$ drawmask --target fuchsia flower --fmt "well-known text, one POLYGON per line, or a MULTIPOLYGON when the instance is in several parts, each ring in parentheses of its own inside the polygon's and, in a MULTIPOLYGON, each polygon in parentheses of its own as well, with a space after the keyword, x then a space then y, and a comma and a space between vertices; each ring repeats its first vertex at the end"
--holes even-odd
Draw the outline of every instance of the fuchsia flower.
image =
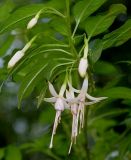
POLYGON ((69 150, 69 154, 73 143, 76 143, 76 138, 78 134, 78 126, 79 128, 79 134, 82 127, 83 129, 84 123, 84 110, 86 105, 90 105, 98 102, 102 100, 108 98, 106 97, 102 97, 96 98, 91 96, 87 93, 88 89, 88 78, 86 75, 85 78, 83 82, 81 90, 78 90, 72 87, 72 85, 68 82, 69 87, 69 91, 67 90, 66 89, 66 83, 63 83, 63 84, 58 95, 50 81, 49 83, 49 88, 50 92, 53 97, 49 98, 44 98, 44 101, 52 103, 54 103, 54 107, 56 111, 56 114, 53 129, 50 143, 49 148, 52 148, 53 146, 53 138, 56 133, 56 131, 57 127, 60 122, 61 118, 61 114, 64 109, 69 109, 71 112, 73 117, 72 124, 71 142, 69 150), (66 98, 64 98, 64 94, 65 90, 66 90, 66 98), (74 94, 74 93, 78 93, 78 95, 76 98, 74 94))
POLYGON ((56 133, 56 131, 57 127, 60 122, 61 118, 61 112, 65 110, 64 109, 68 108, 68 104, 66 102, 64 97, 63 97, 66 87, 66 86, 64 83, 62 86, 58 95, 54 88, 52 84, 49 82, 49 88, 50 92, 53 97, 51 98, 44 98, 44 101, 52 103, 54 103, 54 107, 56 111, 56 114, 54 124, 52 133, 51 140, 49 147, 50 148, 54 147, 53 146, 53 138, 56 133))
MULTIPOLYGON (((78 104, 72 101, 71 100, 68 104, 70 107, 71 112, 73 117, 72 124, 72 129, 71 138, 71 142, 69 150, 68 154, 69 152, 70 154, 71 148, 73 143, 76 143, 76 139, 78 132, 78 104)), ((74 93, 70 88, 68 92, 66 89, 66 97, 69 101, 70 98, 70 100, 75 98, 74 93)))
POLYGON ((69 152, 70 154, 71 147, 73 142, 76 142, 76 137, 78 134, 78 123, 79 125, 79 134, 81 130, 82 127, 83 129, 84 123, 84 110, 86 105, 91 105, 95 103, 100 102, 102 100, 108 98, 106 97, 102 97, 96 98, 91 96, 87 93, 88 89, 88 77, 86 76, 83 82, 81 90, 78 90, 72 87, 73 86, 69 83, 68 83, 70 90, 70 92, 67 92, 67 96, 65 97, 67 97, 66 101, 67 101, 70 107, 71 111, 73 115, 72 130, 71 144, 70 147, 69 152), (77 97, 74 97, 74 92, 79 94, 78 95, 77 97), (89 100, 91 101, 86 101, 86 99, 89 100))

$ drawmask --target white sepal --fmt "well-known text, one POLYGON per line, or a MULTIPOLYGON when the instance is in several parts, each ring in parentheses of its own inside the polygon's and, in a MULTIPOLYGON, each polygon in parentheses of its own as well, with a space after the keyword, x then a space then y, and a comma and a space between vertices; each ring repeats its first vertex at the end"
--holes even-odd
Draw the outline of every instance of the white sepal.
POLYGON ((55 90, 53 85, 49 82, 48 81, 49 89, 49 90, 52 96, 57 97, 58 95, 55 90))

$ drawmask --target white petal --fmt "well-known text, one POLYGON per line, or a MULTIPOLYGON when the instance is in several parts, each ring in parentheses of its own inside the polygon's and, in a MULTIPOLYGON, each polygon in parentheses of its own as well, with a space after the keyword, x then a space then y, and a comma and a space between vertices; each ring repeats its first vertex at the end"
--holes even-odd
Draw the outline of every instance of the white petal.
POLYGON ((80 93, 80 90, 75 89, 69 82, 68 83, 70 90, 71 90, 76 93, 80 93))
POLYGON ((75 98, 71 99, 73 98, 66 99, 67 102, 72 103, 78 103, 79 101, 79 97, 77 98, 75 98))
POLYGON ((70 109, 70 105, 64 101, 64 108, 66 109, 70 109))
POLYGON ((91 102, 85 102, 85 105, 91 105, 99 102, 101 101, 95 101, 91 102))
POLYGON ((57 97, 58 95, 55 90, 53 86, 50 82, 48 82, 49 86, 50 94, 51 92, 52 96, 57 97))
POLYGON ((67 89, 66 91, 66 98, 68 99, 72 98, 70 93, 67 89))
POLYGON ((61 111, 65 110, 64 109, 64 102, 62 98, 57 98, 55 105, 55 109, 61 111))
POLYGON ((10 60, 8 64, 8 68, 12 68, 24 55, 24 51, 23 53, 21 50, 19 52, 18 50, 10 60))
POLYGON ((44 98, 44 101, 53 103, 56 102, 57 98, 53 97, 49 98, 44 98))
POLYGON ((63 83, 63 85, 61 87, 59 94, 61 96, 63 96, 66 89, 66 83, 63 83))
POLYGON ((107 98, 109 97, 96 97, 98 98, 94 97, 93 97, 87 93, 86 94, 87 99, 94 101, 98 101, 103 100, 107 98))

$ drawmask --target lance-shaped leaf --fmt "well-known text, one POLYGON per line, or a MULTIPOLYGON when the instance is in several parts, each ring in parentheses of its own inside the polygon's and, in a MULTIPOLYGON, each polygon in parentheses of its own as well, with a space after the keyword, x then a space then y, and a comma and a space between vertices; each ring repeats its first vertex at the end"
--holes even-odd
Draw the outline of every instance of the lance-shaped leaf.
MULTIPOLYGON (((45 9, 49 8, 49 7, 55 10, 56 7, 57 9, 57 5, 53 5, 56 3, 52 2, 54 3, 48 2, 50 3, 42 4, 33 4, 22 7, 18 9, 14 12, 4 21, 0 27, 0 34, 9 30, 11 30, 15 28, 22 27, 26 27, 28 21, 40 11, 41 10, 44 14, 45 10, 45 9)), ((59 14, 56 10, 57 14, 63 15, 59 12, 59 14)), ((54 13, 52 12, 51 11, 50 9, 50 12, 51 13, 54 13)), ((49 11, 48 12, 49 14, 49 11)))
POLYGON ((90 52, 89 57, 93 65, 95 62, 98 62, 96 61, 100 58, 102 51, 103 47, 103 43, 102 40, 98 39, 91 41, 90 46, 90 52))
POLYGON ((102 92, 102 96, 103 95, 113 99, 119 99, 117 98, 124 99, 131 99, 131 89, 130 89, 126 87, 113 87, 115 88, 105 89, 107 90, 102 90, 101 94, 102 92))
POLYGON ((21 102, 23 98, 31 93, 31 92, 34 88, 34 87, 38 81, 40 81, 41 76, 39 75, 43 74, 43 71, 46 67, 48 65, 43 63, 43 66, 40 65, 39 67, 33 68, 33 72, 32 72, 24 78, 24 80, 21 85, 20 88, 18 95, 18 101, 19 99, 18 106, 20 109, 21 102))
POLYGON ((121 45, 127 41, 131 38, 131 19, 130 19, 126 21, 126 23, 119 28, 115 30, 110 33, 106 34, 103 39, 103 46, 104 44, 103 48, 106 49, 111 47, 115 47, 121 45))
POLYGON ((105 0, 83 0, 79 2, 74 6, 74 15, 75 19, 78 24, 81 22, 79 21, 82 21, 94 12, 105 2, 107 1, 105 0))
POLYGON ((86 21, 86 25, 85 27, 86 31, 90 38, 93 36, 97 36, 96 35, 101 33, 107 30, 112 24, 117 16, 121 13, 126 13, 126 7, 124 5, 120 4, 114 4, 110 6, 109 11, 100 15, 96 16, 88 17, 86 21))

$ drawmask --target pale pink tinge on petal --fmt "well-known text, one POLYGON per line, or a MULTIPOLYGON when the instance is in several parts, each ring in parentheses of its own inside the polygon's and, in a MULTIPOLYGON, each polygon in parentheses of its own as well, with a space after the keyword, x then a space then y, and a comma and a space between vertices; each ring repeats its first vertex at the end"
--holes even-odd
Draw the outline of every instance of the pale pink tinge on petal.
POLYGON ((55 105, 55 109, 61 111, 65 110, 64 109, 64 100, 61 98, 57 98, 55 105))

